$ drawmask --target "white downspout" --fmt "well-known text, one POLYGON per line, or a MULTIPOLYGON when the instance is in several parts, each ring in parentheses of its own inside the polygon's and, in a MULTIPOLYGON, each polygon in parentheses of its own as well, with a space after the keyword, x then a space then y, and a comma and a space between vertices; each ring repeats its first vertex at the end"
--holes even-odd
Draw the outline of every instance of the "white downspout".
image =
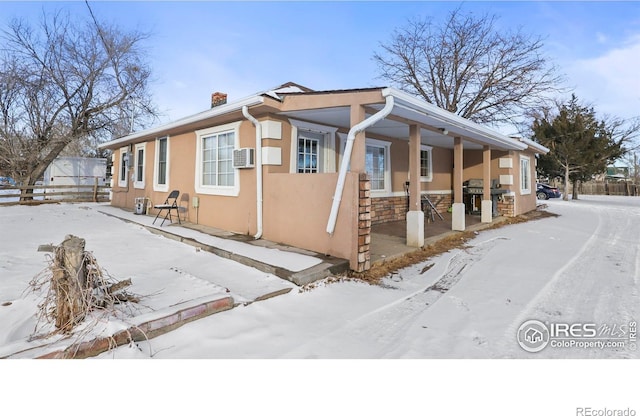
POLYGON ((351 128, 347 136, 343 159, 341 163, 339 174, 332 205, 326 229, 326 233, 333 234, 335 228, 342 195, 346 178, 346 174, 349 166, 354 141, 357 134, 376 123, 390 114, 394 106, 394 99, 392 95, 386 95, 386 105, 381 110, 370 117, 362 121, 351 128))
POLYGON ((256 129, 256 147, 255 151, 256 171, 256 193, 257 213, 256 217, 257 221, 257 232, 254 236, 255 239, 259 239, 262 237, 263 229, 263 179, 262 156, 262 131, 260 122, 250 114, 249 114, 247 106, 242 106, 242 113, 246 119, 252 122, 256 129))

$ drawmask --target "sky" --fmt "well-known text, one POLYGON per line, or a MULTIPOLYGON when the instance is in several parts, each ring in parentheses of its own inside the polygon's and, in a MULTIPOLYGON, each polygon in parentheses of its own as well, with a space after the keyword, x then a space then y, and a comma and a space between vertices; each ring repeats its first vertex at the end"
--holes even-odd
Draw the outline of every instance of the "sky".
MULTIPOLYGON (((218 91, 227 93, 231 102, 290 81, 318 90, 386 86, 372 58, 382 42, 389 42, 394 29, 402 27, 410 17, 430 17, 441 22, 454 8, 480 15, 490 14, 498 17, 498 29, 507 31, 521 28, 523 32, 543 39, 544 52, 564 76, 568 87, 584 102, 593 106, 598 114, 616 116, 623 119, 640 116, 640 78, 636 75, 640 64, 640 1, 551 1, 467 1, 304 1, 236 1, 232 2, 212 1, 90 1, 91 6, 98 19, 118 24, 125 29, 136 29, 151 34, 146 43, 154 79, 152 90, 164 123, 208 109, 211 93, 218 91)), ((36 22, 43 11, 66 10, 79 16, 89 17, 85 1, 57 2, 19 1, 15 2, 0 1, 0 26, 15 18, 36 22)))

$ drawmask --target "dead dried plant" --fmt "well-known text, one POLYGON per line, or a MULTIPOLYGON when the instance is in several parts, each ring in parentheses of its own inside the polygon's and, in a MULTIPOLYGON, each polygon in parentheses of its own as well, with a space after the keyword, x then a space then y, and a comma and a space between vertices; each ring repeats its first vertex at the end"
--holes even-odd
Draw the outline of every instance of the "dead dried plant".
POLYGON ((143 296, 127 292, 126 288, 132 284, 131 279, 119 281, 111 276, 100 266, 92 253, 85 251, 82 260, 85 285, 81 289, 81 294, 79 298, 61 289, 61 284, 55 279, 62 273, 70 274, 79 272, 66 269, 62 271, 55 257, 61 255, 57 249, 53 256, 48 256, 49 265, 34 277, 29 284, 29 290, 34 293, 40 295, 44 294, 42 301, 38 305, 38 311, 36 315, 36 324, 31 339, 37 339, 48 338, 55 335, 61 335, 75 340, 69 350, 80 345, 87 337, 95 332, 96 327, 100 324, 105 324, 114 318, 124 322, 136 314, 140 307, 139 303, 143 296), (61 321, 59 315, 61 308, 72 313, 69 320, 61 321), (60 302, 69 304, 80 301, 79 308, 68 308, 60 302))

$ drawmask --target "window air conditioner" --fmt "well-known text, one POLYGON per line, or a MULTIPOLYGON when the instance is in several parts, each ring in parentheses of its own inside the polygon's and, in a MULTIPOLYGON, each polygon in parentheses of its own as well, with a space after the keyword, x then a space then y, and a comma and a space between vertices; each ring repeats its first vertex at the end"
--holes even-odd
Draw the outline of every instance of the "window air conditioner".
POLYGON ((254 168, 254 148, 241 148, 233 151, 233 168, 254 168))

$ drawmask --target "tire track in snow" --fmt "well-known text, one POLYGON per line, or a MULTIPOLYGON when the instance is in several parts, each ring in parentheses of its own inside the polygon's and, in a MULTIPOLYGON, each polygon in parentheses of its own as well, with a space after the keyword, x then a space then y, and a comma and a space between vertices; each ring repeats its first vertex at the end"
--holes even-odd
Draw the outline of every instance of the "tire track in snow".
POLYGON ((370 316, 378 314, 385 310, 393 308, 405 302, 420 302, 424 300, 427 305, 433 304, 438 299, 452 287, 461 280, 464 271, 496 245, 499 240, 507 240, 507 237, 495 237, 468 248, 462 250, 451 258, 449 260, 445 271, 437 281, 429 286, 414 292, 393 302, 378 308, 360 317, 353 321, 354 323, 360 320, 366 319, 370 316), (423 298, 426 294, 428 298, 435 296, 434 301, 429 303, 423 298))
POLYGON ((461 281, 468 270, 502 240, 508 240, 508 238, 499 236, 479 243, 460 252, 450 259, 446 270, 436 282, 425 289, 405 298, 394 307, 389 306, 385 307, 386 313, 381 316, 377 316, 376 322, 381 322, 378 332, 378 339, 382 345, 378 352, 378 356, 402 356, 404 351, 410 346, 408 342, 403 342, 402 339, 411 336, 409 330, 426 310, 432 306, 452 288, 461 281), (400 325, 395 324, 400 319, 400 325))
POLYGON ((399 340, 405 337, 406 332, 425 311, 434 304, 462 279, 468 270, 488 252, 502 240, 509 240, 505 237, 495 237, 462 250, 449 259, 445 272, 440 276, 436 282, 426 287, 380 307, 350 321, 330 332, 305 343, 289 353, 305 351, 310 347, 320 344, 325 340, 351 340, 355 338, 356 342, 344 342, 350 345, 357 345, 359 341, 366 340, 368 346, 371 350, 371 343, 376 343, 379 347, 373 357, 383 357, 391 354, 395 356, 403 343, 399 340))

